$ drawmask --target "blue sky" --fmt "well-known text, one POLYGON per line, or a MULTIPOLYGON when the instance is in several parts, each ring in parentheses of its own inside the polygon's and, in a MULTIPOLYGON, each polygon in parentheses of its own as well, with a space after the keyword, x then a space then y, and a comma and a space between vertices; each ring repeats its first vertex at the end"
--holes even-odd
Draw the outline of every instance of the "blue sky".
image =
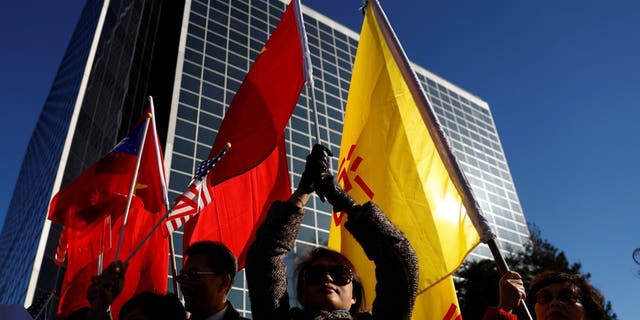
MULTIPOLYGON (((592 273, 592 281, 613 304, 614 309, 622 320, 636 318, 640 291, 640 266, 633 264, 631 253, 640 243, 640 215, 636 203, 640 197, 638 160, 639 156, 640 80, 640 1, 545 0, 530 2, 506 0, 481 1, 463 0, 436 1, 409 0, 381 2, 409 58, 427 69, 478 96, 490 104, 526 218, 540 227, 543 237, 565 252, 570 261, 583 263, 583 271, 592 273)), ((4 151, 0 161, 0 221, 4 217, 28 141, 83 5, 85 1, 42 1, 1 1, 0 6, 0 102, 4 114, 0 119, 0 137, 4 151)), ((360 0, 302 0, 305 4, 358 32, 363 18, 357 11, 360 0)))

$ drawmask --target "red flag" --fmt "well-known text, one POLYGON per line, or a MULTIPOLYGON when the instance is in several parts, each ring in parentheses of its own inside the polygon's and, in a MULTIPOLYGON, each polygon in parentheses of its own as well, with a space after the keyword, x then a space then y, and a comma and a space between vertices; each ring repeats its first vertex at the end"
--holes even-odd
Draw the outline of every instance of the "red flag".
MULTIPOLYGON (((68 316, 71 312, 90 305, 85 297, 92 276, 98 274, 98 256, 103 255, 103 269, 114 261, 118 235, 121 228, 128 196, 133 178, 138 154, 144 140, 136 183, 121 248, 121 256, 128 256, 147 234, 155 223, 164 215, 164 174, 162 157, 154 122, 145 123, 145 118, 153 119, 152 103, 145 114, 131 132, 107 155, 70 183, 54 197, 51 204, 49 218, 64 225, 55 259, 60 265, 64 260, 64 249, 67 249, 68 261, 61 292, 58 313, 62 316, 68 316)), ((125 278, 125 287, 119 297, 114 301, 112 308, 116 316, 123 303, 137 293, 144 291, 163 293, 167 290, 168 248, 168 239, 157 230, 129 262, 125 278)))
POLYGON ((209 175, 207 186, 215 204, 203 208, 200 215, 186 224, 184 242, 185 247, 199 240, 215 240, 224 242, 239 258, 240 268, 244 261, 244 248, 250 241, 254 227, 262 221, 264 210, 274 199, 285 199, 290 193, 289 181, 284 144, 284 130, 296 104, 305 79, 311 74, 307 71, 309 64, 298 0, 293 0, 288 6, 275 30, 251 68, 235 96, 221 126, 211 151, 211 157, 229 141, 232 147, 224 158, 209 175))
POLYGON ((165 171, 159 167, 157 148, 157 137, 154 126, 149 126, 146 139, 143 139, 145 130, 145 117, 153 117, 148 107, 145 114, 134 128, 112 151, 89 168, 57 193, 51 201, 48 218, 65 226, 75 229, 82 229, 95 222, 101 220, 111 208, 107 205, 114 199, 128 194, 132 183, 138 152, 143 140, 145 141, 138 177, 134 192, 143 200, 145 208, 151 212, 157 212, 164 209, 162 192, 161 175, 165 171))
POLYGON ((284 136, 284 129, 293 111, 305 80, 303 49, 301 38, 304 34, 298 27, 296 12, 297 1, 291 1, 279 23, 260 54, 256 59, 236 94, 222 123, 210 153, 211 158, 229 142, 233 145, 231 150, 210 174, 209 181, 212 186, 255 167, 270 155, 284 136))
MULTIPOLYGON (((58 315, 65 317, 74 311, 84 307, 88 307, 89 303, 86 299, 86 292, 91 283, 90 279, 98 273, 98 257, 102 251, 103 257, 103 269, 107 267, 114 259, 116 248, 117 233, 122 225, 123 215, 118 213, 122 211, 126 203, 126 196, 111 203, 111 211, 116 217, 111 225, 109 221, 110 215, 106 216, 102 223, 95 224, 90 230, 79 231, 67 228, 68 250, 68 264, 62 286, 58 308, 58 315)), ((112 305, 112 311, 116 319, 122 305, 134 295, 144 291, 150 291, 158 293, 166 293, 167 289, 168 251, 168 240, 160 230, 156 230, 149 240, 144 244, 142 248, 129 262, 125 276, 125 285, 121 293, 112 305)), ((162 216, 162 213, 153 214, 145 210, 141 201, 138 197, 134 197, 132 203, 126 232, 121 251, 126 256, 136 247, 158 219, 162 216)))

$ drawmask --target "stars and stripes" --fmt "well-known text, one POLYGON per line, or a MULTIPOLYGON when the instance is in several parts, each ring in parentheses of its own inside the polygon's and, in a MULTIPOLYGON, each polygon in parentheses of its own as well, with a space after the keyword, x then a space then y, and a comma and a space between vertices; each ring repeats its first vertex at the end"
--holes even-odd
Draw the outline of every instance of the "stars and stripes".
POLYGON ((196 168, 192 181, 185 192, 176 198, 173 210, 168 216, 166 224, 167 232, 172 233, 178 229, 212 201, 210 190, 206 183, 206 177, 211 170, 220 160, 224 156, 231 146, 228 142, 223 149, 216 157, 205 160, 196 168))

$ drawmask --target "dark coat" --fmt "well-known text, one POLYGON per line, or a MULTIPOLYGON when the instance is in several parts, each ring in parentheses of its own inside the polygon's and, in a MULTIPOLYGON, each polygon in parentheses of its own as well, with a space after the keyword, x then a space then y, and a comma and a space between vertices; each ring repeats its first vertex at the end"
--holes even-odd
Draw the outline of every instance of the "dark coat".
MULTIPOLYGON (((223 320, 249 320, 248 318, 242 317, 241 317, 239 313, 233 306, 229 301, 228 304, 227 309, 222 319, 223 320)), ((192 318, 188 320, 193 320, 192 318)))
POLYGON ((296 308, 290 309, 287 288, 286 269, 284 261, 286 253, 292 250, 304 213, 302 209, 290 203, 277 201, 271 207, 264 222, 258 229, 255 240, 248 251, 245 269, 251 301, 253 319, 279 320, 364 319, 409 319, 416 295, 418 277, 417 256, 403 233, 394 226, 377 206, 371 202, 353 208, 348 214, 348 219, 345 226, 363 248, 366 254, 376 265, 376 295, 371 313, 364 313, 353 316, 328 312, 310 315, 296 308))
POLYGON ((238 311, 236 310, 235 309, 231 303, 229 302, 227 309, 223 318, 223 320, 248 320, 248 318, 242 317, 240 315, 238 311))

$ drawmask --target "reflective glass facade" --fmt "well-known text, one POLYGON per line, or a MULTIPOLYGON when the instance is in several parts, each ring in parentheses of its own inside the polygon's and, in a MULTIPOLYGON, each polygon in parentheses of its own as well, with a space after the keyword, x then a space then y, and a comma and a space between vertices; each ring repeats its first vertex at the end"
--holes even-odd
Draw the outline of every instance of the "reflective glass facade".
MULTIPOLYGON (((151 94, 156 99, 157 121, 162 143, 166 142, 165 160, 169 179, 170 196, 174 198, 185 190, 197 165, 207 157, 227 108, 250 67, 282 15, 286 4, 278 0, 188 0, 182 1, 111 1, 97 47, 91 73, 79 112, 78 125, 70 129, 74 132, 62 181, 63 185, 108 151, 133 125, 144 106, 144 95, 151 94)), ((8 269, 14 275, 41 271, 38 286, 47 290, 56 278, 52 259, 59 231, 54 225, 49 235, 42 265, 34 268, 33 261, 54 182, 78 90, 92 35, 82 34, 95 29, 102 2, 89 0, 67 52, 29 147, 3 231, 0 243, 0 273, 8 269), (34 178, 39 182, 36 187, 44 188, 41 198, 33 201, 34 178), (16 256, 14 243, 20 243, 28 257, 16 256), (14 264, 15 260, 24 261, 24 265, 14 264), (27 222, 22 212, 29 212, 27 222)), ((528 237, 528 231, 490 109, 487 103, 460 88, 416 65, 419 79, 433 104, 437 116, 487 218, 498 235, 503 249, 518 250, 528 237)), ((315 106, 319 119, 318 128, 323 143, 339 154, 343 117, 359 35, 308 8, 303 9, 315 80, 315 90, 304 88, 286 131, 288 160, 292 185, 296 186, 304 167, 304 160, 315 140, 316 129, 311 111, 315 106)), ((290 265, 312 247, 327 245, 331 207, 314 197, 309 203, 294 251, 287 260, 290 265)), ((28 279, 11 279, 0 275, 0 302, 23 303, 28 279), (10 297, 5 293, 8 286, 24 288, 10 297)), ((240 271, 229 298, 243 315, 251 316, 244 274, 240 271)), ((182 231, 173 234, 179 267, 182 262, 182 231)), ((475 257, 491 257, 488 249, 481 247, 471 255, 475 257)), ((336 157, 332 168, 338 168, 336 157)))
MULTIPOLYGON (((165 108, 157 108, 156 114, 161 140, 165 140, 171 93, 174 77, 180 25, 183 16, 172 14, 183 10, 183 3, 171 1, 129 1, 125 0, 104 2, 89 0, 73 35, 29 145, 18 180, 1 237, 3 245, 0 250, 0 262, 4 268, 0 275, 0 303, 23 303, 29 305, 33 297, 39 297, 55 288, 59 289, 64 270, 54 264, 53 259, 61 229, 59 225, 45 222, 49 201, 56 192, 107 153, 128 133, 140 116, 146 105, 146 95, 153 95, 156 103, 165 108), (83 79, 85 72, 90 74, 83 79)), ((55 312, 56 297, 49 313, 55 312)))

